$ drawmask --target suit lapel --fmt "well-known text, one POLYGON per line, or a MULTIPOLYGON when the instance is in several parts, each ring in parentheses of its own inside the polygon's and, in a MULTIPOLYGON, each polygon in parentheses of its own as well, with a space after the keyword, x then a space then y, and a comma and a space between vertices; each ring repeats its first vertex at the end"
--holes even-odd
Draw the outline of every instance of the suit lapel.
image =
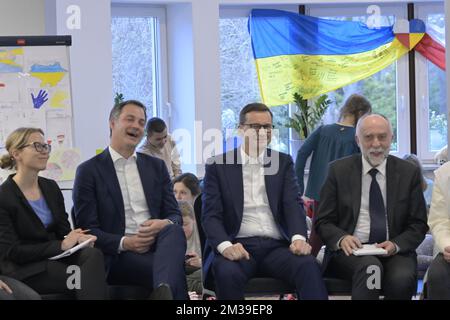
POLYGON ((224 162, 226 165, 224 166, 225 174, 233 202, 234 208, 239 220, 242 221, 243 211, 243 182, 242 161, 239 148, 232 150, 224 155, 225 157, 224 162))
POLYGON ((101 154, 98 159, 99 159, 98 168, 101 175, 106 186, 110 193, 116 208, 120 211, 121 216, 124 216, 124 204, 122 194, 113 161, 107 147, 101 154))
POLYGON ((359 213, 360 213, 361 201, 362 177, 362 160, 360 155, 359 157, 355 157, 355 160, 353 164, 353 168, 350 174, 350 187, 352 195, 353 203, 353 218, 354 224, 353 228, 355 228, 359 213))
POLYGON ((394 214, 395 204, 395 199, 397 199, 397 195, 399 179, 399 174, 396 170, 395 162, 393 160, 391 156, 388 156, 386 166, 386 193, 387 213, 388 227, 393 225, 394 214))
MULTIPOLYGON (((152 204, 151 198, 152 190, 156 189, 154 187, 153 189, 154 181, 154 176, 155 175, 150 172, 145 172, 145 168, 147 170, 151 168, 151 166, 147 166, 143 163, 144 159, 140 155, 138 152, 136 162, 139 174, 143 189, 148 208, 149 208, 150 214, 156 214, 156 212, 151 212, 150 207, 151 202, 152 204)), ((152 218, 156 218, 158 217, 154 217, 152 218)))
POLYGON ((57 217, 56 214, 58 209, 56 204, 55 201, 51 201, 56 198, 54 194, 53 196, 53 191, 49 188, 47 183, 43 183, 39 178, 38 182, 44 198, 51 213, 53 218, 53 222, 56 222, 57 217))
MULTIPOLYGON (((279 180, 278 175, 273 172, 273 168, 271 168, 272 162, 271 163, 272 149, 266 149, 264 160, 264 176, 266 192, 268 198, 269 204, 271 210, 275 220, 278 222, 278 202, 277 195, 279 194, 278 185, 279 180)), ((277 172, 280 169, 278 168, 277 172)), ((279 162, 277 165, 279 166, 279 162)))

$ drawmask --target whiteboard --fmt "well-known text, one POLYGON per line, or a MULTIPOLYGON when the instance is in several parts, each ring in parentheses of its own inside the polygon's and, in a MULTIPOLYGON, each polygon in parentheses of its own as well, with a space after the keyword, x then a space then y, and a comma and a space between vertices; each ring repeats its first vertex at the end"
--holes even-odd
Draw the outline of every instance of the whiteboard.
POLYGON ((70 73, 69 46, 71 42, 70 36, 44 36, 42 37, 0 37, 0 154, 6 153, 5 143, 8 135, 18 127, 35 127, 40 128, 44 131, 47 142, 52 145, 52 153, 59 150, 67 150, 73 147, 73 114, 70 73))

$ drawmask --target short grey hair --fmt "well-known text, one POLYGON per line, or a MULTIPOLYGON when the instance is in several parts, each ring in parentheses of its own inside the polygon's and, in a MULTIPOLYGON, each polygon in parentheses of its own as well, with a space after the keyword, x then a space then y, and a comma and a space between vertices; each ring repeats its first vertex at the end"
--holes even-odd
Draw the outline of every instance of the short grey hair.
POLYGON ((393 135, 393 131, 392 126, 390 121, 387 117, 382 114, 376 113, 369 113, 371 114, 366 114, 361 117, 358 121, 356 127, 356 135, 358 135, 358 137, 361 132, 361 129, 363 121, 367 118, 374 116, 377 116, 382 118, 386 120, 388 124, 389 129, 391 134, 393 135))

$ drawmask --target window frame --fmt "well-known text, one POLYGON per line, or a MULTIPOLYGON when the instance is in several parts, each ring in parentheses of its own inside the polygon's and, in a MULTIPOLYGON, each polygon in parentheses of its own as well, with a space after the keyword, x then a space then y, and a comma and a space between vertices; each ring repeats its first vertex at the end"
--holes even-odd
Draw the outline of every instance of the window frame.
MULTIPOLYGON (((250 15, 252 9, 272 9, 283 10, 298 13, 299 6, 296 4, 271 4, 267 5, 220 5, 219 10, 219 19, 245 18, 250 15)), ((287 146, 290 154, 295 160, 296 154, 292 154, 291 141, 295 136, 294 132, 290 127, 288 136, 289 140, 287 142, 287 146)), ((295 104, 291 103, 288 106, 289 117, 296 111, 295 104)))
MULTIPOLYGON (((415 57, 415 64, 416 72, 415 76, 416 90, 416 119, 417 151, 419 159, 425 164, 435 164, 434 157, 436 151, 429 151, 430 130, 429 117, 429 85, 428 64, 428 60, 420 54, 416 52, 415 57), (426 131, 426 134, 420 134, 426 131)), ((441 13, 445 15, 444 8, 444 3, 420 3, 415 5, 415 18, 420 19, 426 23, 428 14, 434 14, 441 13)), ((448 120, 448 113, 447 115, 447 122, 448 120)))
MULTIPOLYGON (((393 156, 401 157, 410 152, 411 137, 410 136, 410 124, 409 101, 409 80, 408 55, 406 54, 397 60, 396 71, 396 84, 397 132, 398 150, 389 152, 393 156)), ((306 6, 306 14, 317 17, 326 16, 358 16, 362 13, 367 14, 366 10, 370 4, 340 4, 316 5, 312 4, 306 6)), ((386 4, 378 3, 381 10, 381 15, 384 12, 395 15, 397 19, 403 19, 407 20, 407 4, 386 4)))
POLYGON ((170 109, 168 106, 168 73, 167 58, 168 54, 167 45, 167 39, 166 8, 162 6, 135 4, 131 4, 111 3, 111 17, 151 17, 155 18, 154 31, 155 29, 154 40, 154 51, 152 63, 155 67, 152 71, 154 80, 153 93, 153 99, 151 108, 153 116, 160 117, 167 121, 170 116, 170 109))

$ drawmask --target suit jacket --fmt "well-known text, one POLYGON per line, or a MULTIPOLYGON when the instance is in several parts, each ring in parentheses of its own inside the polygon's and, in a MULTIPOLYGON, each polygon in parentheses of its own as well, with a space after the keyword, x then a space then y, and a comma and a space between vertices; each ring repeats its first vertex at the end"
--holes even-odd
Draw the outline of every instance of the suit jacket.
POLYGON ((53 216, 53 223, 46 228, 38 217, 17 185, 11 175, 0 187, 0 273, 19 279, 23 279, 47 270, 47 258, 62 253, 61 243, 64 238, 71 230, 64 204, 64 198, 56 182, 42 177, 38 177, 38 183, 42 193, 53 216))
POLYGON ((447 246, 450 246, 450 162, 447 162, 435 171, 434 185, 430 210, 428 220, 429 225, 438 250, 442 253, 447 246))
MULTIPOLYGON (((204 254, 204 273, 208 272, 217 246, 224 241, 234 241, 239 231, 243 216, 244 196, 242 167, 239 148, 209 159, 205 169, 202 215, 202 225, 207 239, 207 243, 204 254)), ((305 214, 303 208, 299 203, 298 187, 291 157, 286 154, 267 149, 265 157, 265 185, 269 203, 274 219, 283 237, 290 243, 293 234, 299 234, 307 238, 307 230, 305 214)))
MULTIPOLYGON (((416 248, 423 240, 428 229, 426 207, 421 184, 421 173, 419 168, 408 162, 393 156, 388 156, 386 167, 386 207, 390 241, 398 245, 400 249, 399 253, 414 253, 416 248)), ((361 153, 335 161, 330 164, 328 177, 321 191, 319 206, 315 226, 317 232, 329 250, 335 250, 337 243, 341 237, 353 234, 355 229, 360 211, 362 182, 362 159, 361 153)))
MULTIPOLYGON (((125 232, 125 216, 123 198, 113 162, 107 147, 102 153, 81 164, 77 169, 73 192, 74 209, 76 225, 83 228, 90 229, 92 234, 97 236, 96 246, 101 249, 107 258, 106 263, 111 259, 107 257, 117 255, 120 242, 125 232)), ((181 225, 181 215, 173 191, 172 184, 165 163, 161 160, 138 152, 136 161, 151 219, 170 219, 173 223, 181 225)))

